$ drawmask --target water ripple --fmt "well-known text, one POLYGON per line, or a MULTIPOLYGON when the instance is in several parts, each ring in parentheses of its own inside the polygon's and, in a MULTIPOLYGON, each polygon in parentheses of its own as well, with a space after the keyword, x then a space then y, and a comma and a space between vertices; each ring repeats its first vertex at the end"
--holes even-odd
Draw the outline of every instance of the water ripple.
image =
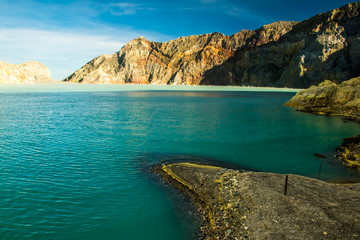
MULTIPOLYGON (((148 177, 144 169, 162 160, 175 161, 179 160, 196 161, 214 159, 259 170, 294 173, 312 176, 317 174, 319 162, 312 157, 314 152, 331 152, 341 138, 358 132, 359 126, 328 118, 297 113, 281 106, 292 94, 229 92, 198 93, 194 92, 138 92, 76 93, 65 92, 61 93, 16 93, 0 94, 0 180, 2 184, 0 191, 0 239, 167 239, 170 234, 176 239, 188 239, 194 228, 175 212, 168 194, 148 177)), ((324 174, 331 176, 348 177, 353 174, 340 166, 323 163, 324 174)))

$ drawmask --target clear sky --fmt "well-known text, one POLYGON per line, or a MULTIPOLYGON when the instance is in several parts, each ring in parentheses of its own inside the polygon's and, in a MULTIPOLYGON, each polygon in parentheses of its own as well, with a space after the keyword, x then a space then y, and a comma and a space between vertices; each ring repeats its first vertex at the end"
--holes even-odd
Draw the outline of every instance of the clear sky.
POLYGON ((139 0, 134 1, 124 0, 0 0, 0 60, 9 63, 19 63, 31 60, 40 61, 49 67, 52 73, 52 77, 57 80, 63 79, 95 57, 102 54, 111 54, 119 50, 127 42, 134 38, 141 36, 153 41, 167 41, 181 36, 196 35, 214 32, 219 32, 231 35, 243 29, 256 29, 266 24, 281 20, 292 20, 301 21, 320 13, 334 9, 355 1, 337 0, 304 0, 300 1, 284 0, 178 0, 155 0, 151 1, 139 0))

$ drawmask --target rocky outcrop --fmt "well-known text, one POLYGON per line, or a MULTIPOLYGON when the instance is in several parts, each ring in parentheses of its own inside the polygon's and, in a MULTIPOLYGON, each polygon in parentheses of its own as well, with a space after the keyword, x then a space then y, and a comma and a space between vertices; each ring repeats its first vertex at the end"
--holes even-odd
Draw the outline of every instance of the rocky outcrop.
POLYGON ((175 187, 189 195, 203 217, 204 223, 202 230, 203 235, 202 239, 314 239, 360 239, 360 222, 356 219, 360 219, 360 184, 344 185, 338 185, 296 175, 288 175, 288 179, 286 195, 284 195, 285 175, 269 173, 242 172, 234 170, 188 163, 176 163, 158 166, 156 171, 175 187))
POLYGON ((343 162, 347 167, 355 169, 359 171, 360 171, 360 134, 357 134, 357 135, 343 139, 342 145, 341 146, 337 148, 337 158, 343 161, 343 162))
POLYGON ((57 81, 52 80, 50 70, 46 66, 39 62, 33 61, 29 61, 24 63, 18 64, 9 64, 4 62, 0 62, 0 83, 10 84, 17 83, 53 83, 57 81))
POLYGON ((360 121, 360 77, 357 77, 339 84, 337 84, 327 80, 317 86, 312 86, 308 89, 299 92, 284 105, 293 107, 300 111, 308 112, 318 114, 339 116, 356 121, 360 121))
POLYGON ((244 85, 304 88, 321 82, 326 79, 341 82, 352 77, 360 75, 360 3, 357 2, 329 12, 318 15, 308 20, 299 23, 293 22, 277 22, 263 27, 254 31, 250 30, 244 30, 231 36, 216 33, 197 36, 182 37, 175 40, 163 43, 152 42, 142 38, 133 39, 118 52, 111 55, 103 55, 96 58, 64 80, 79 83, 132 83, 155 84, 218 85, 244 85))
MULTIPOLYGON (((287 102, 284 105, 295 108, 300 111, 323 115, 339 116, 345 119, 354 121, 360 123, 360 77, 357 77, 341 83, 340 85, 327 80, 317 86, 312 86, 308 89, 303 90, 299 92, 287 102)), ((358 134, 353 137, 345 138, 341 146, 337 150, 336 157, 342 161, 347 167, 360 170, 360 135, 358 134)))

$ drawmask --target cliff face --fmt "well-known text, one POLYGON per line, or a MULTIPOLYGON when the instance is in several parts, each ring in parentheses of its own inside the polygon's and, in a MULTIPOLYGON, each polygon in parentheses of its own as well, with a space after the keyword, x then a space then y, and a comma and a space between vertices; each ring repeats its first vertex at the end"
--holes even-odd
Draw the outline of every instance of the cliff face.
POLYGON ((94 59, 63 81, 87 83, 135 83, 204 85, 241 85, 264 86, 291 87, 303 88, 327 79, 341 81, 360 75, 360 3, 358 2, 314 17, 301 23, 291 22, 277 22, 263 27, 254 31, 244 30, 231 36, 216 33, 197 36, 182 37, 175 40, 163 43, 151 42, 141 37, 131 41, 118 52, 111 55, 103 55, 94 59))
POLYGON ((39 62, 30 61, 20 64, 8 64, 4 62, 0 62, 0 83, 12 84, 13 83, 52 83, 56 81, 51 78, 50 70, 46 66, 39 62))
POLYGON ((256 46, 278 40, 282 35, 291 30, 295 22, 279 22, 264 27, 255 31, 244 30, 232 36, 227 36, 219 33, 215 33, 196 36, 183 37, 164 43, 151 42, 142 37, 133 40, 128 43, 118 52, 111 55, 103 55, 94 59, 67 78, 64 81, 87 83, 133 83, 137 84, 141 83, 145 84, 149 83, 158 84, 178 84, 199 85, 204 78, 204 72, 214 67, 222 64, 228 59, 234 55, 236 50, 246 45, 256 46))
MULTIPOLYGON (((360 3, 350 4, 338 9, 319 15, 295 25, 291 31, 275 42, 255 48, 241 49, 228 65, 226 72, 231 72, 234 74, 228 79, 237 85, 249 85, 304 88, 317 84, 327 79, 340 82, 360 75, 359 65, 360 67, 360 3)), ((220 75, 209 72, 209 79, 208 83, 217 82, 212 76, 220 75)), ((215 71, 224 72, 223 68, 215 69, 215 71)))

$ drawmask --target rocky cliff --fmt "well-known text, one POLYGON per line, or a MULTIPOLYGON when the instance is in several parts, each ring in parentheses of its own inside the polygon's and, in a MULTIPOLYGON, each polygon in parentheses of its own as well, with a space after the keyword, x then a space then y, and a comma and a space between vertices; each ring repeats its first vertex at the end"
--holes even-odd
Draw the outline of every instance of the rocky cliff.
POLYGON ((128 43, 118 52, 111 55, 103 55, 94 59, 70 76, 64 81, 88 83, 109 83, 176 84, 198 85, 202 83, 205 72, 214 67, 222 64, 235 54, 236 50, 244 46, 258 46, 269 42, 278 40, 281 36, 291 30, 295 22, 278 22, 273 24, 265 26, 255 31, 245 30, 231 36, 227 36, 219 33, 215 33, 196 36, 182 37, 172 41, 161 43, 149 41, 142 37, 133 40, 128 43))
POLYGON ((63 81, 81 83, 119 83, 213 85, 242 85, 304 88, 327 79, 341 81, 360 75, 360 1, 329 12, 321 14, 302 22, 278 22, 264 26, 256 30, 244 30, 231 36, 215 33, 196 36, 182 37, 172 41, 161 43, 149 41, 142 37, 132 40, 119 51, 111 55, 103 55, 94 59, 63 81))
POLYGON ((325 115, 332 115, 339 116, 356 121, 360 121, 360 76, 347 81, 342 82, 340 85, 327 80, 317 86, 312 86, 308 89, 299 92, 284 105, 293 107, 301 111, 325 115))
POLYGON ((21 64, 8 64, 4 62, 0 62, 0 83, 12 84, 13 83, 52 83, 56 81, 51 78, 50 70, 46 66, 39 62, 33 61, 29 61, 21 64))
POLYGON ((227 76, 225 82, 229 84, 240 85, 270 86, 281 87, 306 88, 314 84, 317 84, 327 79, 340 82, 360 75, 360 1, 329 12, 321 14, 297 24, 288 33, 281 37, 276 41, 256 47, 247 46, 237 51, 236 55, 224 64, 207 72, 203 83, 212 84, 220 84, 220 81, 225 81, 220 76, 227 76))

